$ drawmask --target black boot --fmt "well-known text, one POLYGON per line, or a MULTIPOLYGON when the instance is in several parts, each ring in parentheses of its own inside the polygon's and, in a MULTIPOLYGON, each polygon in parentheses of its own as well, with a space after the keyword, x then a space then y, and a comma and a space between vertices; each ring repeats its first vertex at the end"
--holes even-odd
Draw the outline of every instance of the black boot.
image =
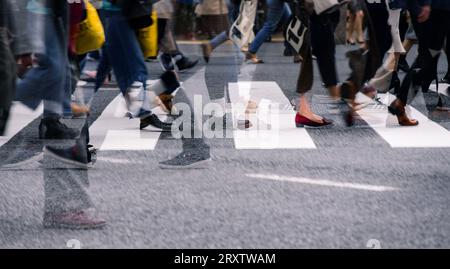
POLYGON ((43 118, 39 126, 39 138, 42 139, 74 139, 79 136, 79 132, 77 130, 70 128, 61 122, 59 118, 43 118))

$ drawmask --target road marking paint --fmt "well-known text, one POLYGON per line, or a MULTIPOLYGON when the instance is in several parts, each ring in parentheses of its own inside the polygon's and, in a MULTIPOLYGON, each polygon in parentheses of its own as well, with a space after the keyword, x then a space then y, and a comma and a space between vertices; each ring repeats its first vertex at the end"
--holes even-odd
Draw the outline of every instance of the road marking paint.
POLYGON ((276 82, 248 82, 229 83, 229 93, 232 109, 233 122, 236 123, 238 120, 248 118, 254 126, 247 130, 234 130, 234 137, 235 147, 238 149, 315 149, 316 147, 311 137, 304 128, 296 128, 295 123, 295 117, 296 113, 288 100, 276 82), (245 107, 249 100, 256 102, 258 106, 256 113, 252 113, 245 116, 245 107))
POLYGON ((132 160, 128 159, 124 159, 108 157, 98 157, 97 160, 97 162, 101 162, 117 164, 135 164, 133 165, 141 164, 145 164, 145 162, 132 160))
POLYGON ((338 182, 329 180, 321 179, 313 179, 297 177, 283 176, 276 175, 270 174, 267 175, 263 174, 246 174, 245 176, 252 178, 263 179, 267 179, 276 181, 297 183, 315 185, 330 187, 344 188, 361 190, 378 192, 395 191, 399 189, 387 186, 377 185, 372 185, 356 183, 348 182, 338 182))
POLYGON ((6 129, 4 136, 0 136, 0 147, 5 144, 18 133, 29 124, 37 118, 43 113, 43 104, 41 103, 36 110, 33 111, 21 103, 19 102, 14 102, 11 108, 10 113, 10 118, 8 121, 6 129))
MULTIPOLYGON (((369 126, 375 130, 392 148, 443 148, 450 147, 450 132, 435 122, 431 120, 414 108, 410 106, 407 106, 407 110, 412 118, 419 120, 419 126, 409 127, 405 127, 399 126, 396 117, 390 114, 386 108, 382 109, 369 106, 357 111, 357 112, 363 120, 367 122, 369 126)), ((379 96, 381 101, 387 105, 395 99, 395 96, 388 94, 380 94, 379 96)), ((358 93, 357 102, 366 98, 362 93, 358 93)))
MULTIPOLYGON (((439 83, 438 86, 438 91, 439 93, 450 97, 450 92, 446 89, 450 89, 450 84, 443 83, 439 83)), ((429 89, 432 91, 437 92, 436 89, 437 88, 435 84, 431 84, 429 89)))
MULTIPOLYGON (((157 129, 149 127, 144 130, 139 130, 140 119, 129 119, 125 117, 127 111, 124 99, 120 93, 106 108, 97 120, 92 125, 90 128, 90 138, 92 145, 101 145, 99 150, 154 150, 159 139, 161 132, 157 129)), ((152 110, 154 114, 159 114, 160 119, 164 121, 166 118, 158 107, 152 110)))

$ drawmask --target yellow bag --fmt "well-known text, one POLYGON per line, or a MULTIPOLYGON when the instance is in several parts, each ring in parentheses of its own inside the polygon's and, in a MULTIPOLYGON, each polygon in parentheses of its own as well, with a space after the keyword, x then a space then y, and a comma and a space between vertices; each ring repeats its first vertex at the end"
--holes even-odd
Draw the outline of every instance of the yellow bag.
POLYGON ((138 38, 140 45, 141 48, 145 58, 154 57, 156 57, 158 52, 158 32, 157 15, 156 11, 153 11, 151 15, 153 21, 152 25, 146 28, 140 29, 138 31, 138 38))
POLYGON ((81 55, 93 51, 95 51, 101 48, 105 42, 105 36, 104 29, 96 9, 88 0, 84 0, 86 8, 87 14, 87 18, 79 24, 79 29, 76 35, 76 50, 77 54, 81 55))

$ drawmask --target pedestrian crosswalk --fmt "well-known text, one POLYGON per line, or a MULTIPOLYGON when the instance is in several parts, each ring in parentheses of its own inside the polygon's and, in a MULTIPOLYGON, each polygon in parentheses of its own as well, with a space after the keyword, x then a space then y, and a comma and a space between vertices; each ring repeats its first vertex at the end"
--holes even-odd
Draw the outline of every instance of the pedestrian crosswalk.
POLYGON ((434 92, 439 92, 437 93, 442 94, 446 96, 450 96, 450 84, 443 83, 439 83, 437 87, 435 84, 430 85, 430 90, 434 92))
MULTIPOLYGON (((358 111, 359 116, 371 127, 393 148, 429 148, 450 147, 450 132, 435 122, 432 121, 413 107, 409 106, 405 109, 410 112, 410 117, 419 121, 419 125, 412 127, 401 127, 398 125, 396 117, 391 115, 387 109, 388 106, 396 97, 388 93, 379 95, 381 101, 386 107, 385 109, 374 108, 370 106, 364 108, 358 111)), ((364 102, 364 95, 360 93, 358 95, 357 102, 360 101, 364 102)))
POLYGON ((6 132, 5 132, 4 136, 0 136, 0 147, 7 143, 7 142, 17 134, 24 128, 43 113, 43 106, 42 104, 34 111, 28 108, 20 102, 14 102, 11 109, 10 114, 11 116, 6 128, 6 132))
MULTIPOLYGON (((252 123, 252 127, 246 130, 239 129, 234 123, 231 138, 234 142, 234 149, 239 150, 307 149, 321 149, 315 141, 317 134, 311 135, 311 129, 296 128, 294 120, 296 112, 276 81, 240 81, 228 84, 228 94, 231 104, 231 116, 233 123, 247 119, 252 123), (254 108, 248 109, 249 102, 256 104, 254 108)), ((412 118, 419 120, 420 124, 414 127, 402 127, 398 125, 396 118, 388 113, 386 105, 390 103, 395 97, 390 94, 381 94, 379 100, 385 105, 377 106, 367 106, 357 111, 360 117, 367 125, 368 129, 375 131, 377 135, 372 139, 382 139, 392 148, 450 148, 450 131, 439 123, 433 121, 414 107, 408 106, 407 110, 412 118)), ((130 119, 126 117, 126 108, 124 99, 119 93, 106 107, 101 114, 90 127, 90 142, 102 151, 151 151, 156 149, 160 140, 164 138, 159 130, 149 127, 144 130, 139 130, 139 119, 130 119)), ((12 116, 5 136, 0 137, 0 147, 5 144, 42 113, 42 105, 34 112, 19 103, 15 103, 12 110, 12 116)), ((169 117, 158 107, 153 106, 153 110, 163 121, 169 117)), ((362 103, 372 101, 362 94, 358 94, 358 102, 362 103)), ((348 135, 352 136, 352 128, 348 128, 348 135)), ((195 85, 194 81, 185 81, 190 85, 195 85)), ((199 94, 204 93, 208 90, 200 90, 199 94)))
MULTIPOLYGON (((91 144, 98 146, 100 150, 106 151, 109 150, 127 150, 131 151, 138 150, 154 150, 161 134, 157 129, 153 129, 149 127, 142 131, 137 128, 139 125, 139 119, 130 119, 126 117, 127 112, 124 98, 119 94, 105 109, 98 119, 90 126, 90 138, 91 144)), ((157 114, 163 114, 160 109, 155 109, 153 112, 157 114)), ((166 116, 162 115, 161 120, 165 120, 166 116)))
POLYGON ((233 123, 242 118, 247 118, 254 125, 248 130, 234 130, 234 140, 236 149, 280 149, 284 148, 289 149, 312 149, 316 148, 313 140, 306 130, 302 128, 296 128, 294 120, 296 113, 289 101, 276 82, 241 82, 229 84, 229 94, 232 105, 233 123), (246 106, 250 101, 258 104, 257 110, 252 113, 246 113, 246 106))

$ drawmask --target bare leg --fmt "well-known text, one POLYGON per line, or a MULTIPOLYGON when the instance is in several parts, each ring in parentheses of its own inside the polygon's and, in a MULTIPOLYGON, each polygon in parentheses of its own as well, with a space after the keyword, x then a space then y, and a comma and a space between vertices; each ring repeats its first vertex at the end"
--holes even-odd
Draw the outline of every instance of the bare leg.
POLYGON ((360 43, 364 43, 363 25, 363 22, 364 14, 362 11, 358 11, 355 17, 355 30, 357 37, 357 42, 360 43))
POLYGON ((351 44, 355 43, 355 41, 353 37, 354 33, 355 27, 356 16, 350 13, 352 12, 348 11, 347 12, 347 32, 346 41, 351 44))
MULTIPOLYGON (((398 64, 398 60, 395 56, 396 55, 392 53, 388 55, 387 64, 384 66, 389 70, 395 70, 398 68, 396 68, 398 64)), ((406 39, 403 43, 403 45, 406 51, 406 55, 408 53, 414 44, 414 41, 412 40, 406 39)))
POLYGON ((299 109, 298 113, 303 116, 311 120, 312 121, 317 122, 319 123, 323 121, 323 118, 316 114, 312 112, 309 101, 307 95, 308 94, 301 94, 300 96, 299 103, 298 107, 299 109))

